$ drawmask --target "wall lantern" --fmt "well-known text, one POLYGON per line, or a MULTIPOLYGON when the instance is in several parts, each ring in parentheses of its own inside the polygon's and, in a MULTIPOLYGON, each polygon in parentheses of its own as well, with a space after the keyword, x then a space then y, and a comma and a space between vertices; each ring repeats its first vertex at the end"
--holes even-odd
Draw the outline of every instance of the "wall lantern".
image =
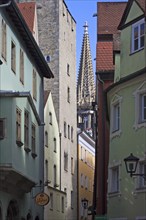
POLYGON ((124 159, 125 164, 127 173, 129 173, 131 177, 134 176, 142 176, 146 181, 146 165, 144 165, 144 173, 136 173, 137 166, 139 161, 139 158, 135 157, 131 152, 130 156, 128 156, 128 157, 124 159))
POLYGON ((86 209, 88 208, 88 200, 84 198, 85 199, 82 199, 81 203, 82 201, 82 204, 83 208, 86 209))

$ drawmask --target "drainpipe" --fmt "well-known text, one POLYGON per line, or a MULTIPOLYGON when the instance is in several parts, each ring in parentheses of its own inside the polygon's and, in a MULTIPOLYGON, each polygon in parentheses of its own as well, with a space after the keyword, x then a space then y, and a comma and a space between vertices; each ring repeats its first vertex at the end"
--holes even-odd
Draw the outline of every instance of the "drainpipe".
POLYGON ((60 141, 60 191, 61 189, 61 139, 62 133, 60 131, 59 135, 60 141))
POLYGON ((82 131, 81 129, 78 133, 77 131, 77 220, 79 220, 79 136, 82 132, 82 131))

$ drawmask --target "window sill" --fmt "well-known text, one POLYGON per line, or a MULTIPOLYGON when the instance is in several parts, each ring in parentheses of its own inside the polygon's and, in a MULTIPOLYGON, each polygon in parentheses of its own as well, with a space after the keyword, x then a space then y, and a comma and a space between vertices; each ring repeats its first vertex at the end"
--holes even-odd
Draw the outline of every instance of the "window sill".
POLYGON ((59 184, 54 184, 55 189, 56 188, 59 187, 59 184))
POLYGON ((116 137, 120 137, 122 132, 121 130, 116 130, 118 131, 113 131, 110 135, 111 140, 112 139, 116 137))
POLYGON ((18 147, 22 147, 23 145, 23 144, 20 140, 16 140, 16 143, 18 147))
POLYGON ((34 159, 38 156, 37 155, 36 153, 31 153, 31 154, 34 159))
POLYGON ((144 187, 136 188, 135 193, 145 193, 146 191, 146 186, 144 187))
POLYGON ((136 53, 140 52, 140 51, 144 50, 144 47, 143 47, 139 49, 131 52, 130 55, 130 56, 135 54, 136 53))
POLYGON ((109 198, 114 197, 121 197, 121 193, 118 191, 114 191, 116 192, 109 192, 108 195, 109 198))
POLYGON ((137 130, 143 127, 146 127, 146 122, 138 122, 134 124, 133 128, 136 130, 137 130))
POLYGON ((28 153, 32 150, 28 147, 24 147, 24 150, 28 153))

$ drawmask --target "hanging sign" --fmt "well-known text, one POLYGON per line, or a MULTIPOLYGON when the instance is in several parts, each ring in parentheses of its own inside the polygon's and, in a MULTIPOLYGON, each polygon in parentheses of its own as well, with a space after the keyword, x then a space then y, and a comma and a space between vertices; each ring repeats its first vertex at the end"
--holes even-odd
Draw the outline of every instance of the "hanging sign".
POLYGON ((45 193, 38 193, 35 197, 35 201, 37 205, 44 206, 48 204, 49 202, 49 196, 45 193))

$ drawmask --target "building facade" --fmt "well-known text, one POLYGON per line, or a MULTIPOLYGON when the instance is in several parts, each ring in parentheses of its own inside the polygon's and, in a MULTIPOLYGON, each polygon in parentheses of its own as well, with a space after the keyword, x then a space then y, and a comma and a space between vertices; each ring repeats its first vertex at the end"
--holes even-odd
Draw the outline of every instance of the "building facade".
POLYGON ((95 207, 96 211, 96 219, 106 219, 107 213, 107 199, 108 177, 108 170, 109 148, 109 126, 107 122, 106 107, 106 101, 105 90, 114 82, 114 78, 115 64, 114 66, 115 54, 120 54, 120 33, 117 29, 125 8, 126 4, 125 2, 97 2, 97 15, 98 13, 97 22, 97 34, 96 57, 96 80, 97 90, 98 98, 97 96, 98 104, 98 133, 97 156, 97 161, 96 165, 97 167, 95 184, 97 188, 96 191, 95 207))
POLYGON ((57 0, 43 1, 37 0, 38 23, 39 37, 39 44, 42 51, 44 55, 48 61, 50 67, 54 73, 54 79, 49 82, 48 80, 45 80, 45 89, 51 90, 54 105, 57 119, 59 127, 60 136, 61 152, 61 190, 66 193, 67 198, 65 206, 66 214, 66 219, 73 219, 73 220, 77 218, 77 196, 77 170, 76 166, 77 154, 76 129, 77 125, 76 120, 76 23, 65 3, 63 0, 57 0), (71 166, 72 162, 74 167, 74 172, 71 171, 71 166))
POLYGON ((44 132, 43 126, 44 122, 43 97, 44 86, 43 79, 44 77, 51 78, 53 75, 42 54, 29 29, 25 22, 19 9, 14 1, 7 3, 4 1, 0 1, 0 28, 1 32, 0 51, 0 110, 0 219, 36 219, 34 220, 43 219, 43 208, 35 203, 35 196, 43 189, 44 175, 43 170, 44 156, 43 152, 44 132))
POLYGON ((92 215, 88 215, 88 209, 93 208, 91 208, 93 203, 93 191, 94 179, 95 159, 95 141, 84 131, 78 133, 78 219, 92 219, 92 215), (85 205, 84 207, 83 201, 87 202, 87 208, 85 205))
POLYGON ((120 68, 117 68, 115 72, 115 83, 107 89, 108 110, 108 114, 110 121, 110 141, 109 156, 108 179, 108 216, 110 220, 118 219, 133 220, 137 220, 146 219, 146 211, 145 207, 146 201, 146 182, 142 176, 134 176, 131 178, 126 171, 124 159, 132 153, 135 156, 139 158, 139 161, 136 174, 144 174, 144 167, 146 167, 146 116, 145 112, 146 100, 146 51, 145 44, 146 46, 145 29, 145 20, 146 2, 142 0, 134 0, 128 1, 127 5, 118 28, 121 30, 121 53, 117 60, 121 62, 115 63, 115 65, 120 64, 120 68))
POLYGON ((58 124, 52 99, 52 96, 50 91, 45 91, 44 100, 44 119, 45 123, 44 136, 45 158, 44 163, 44 172, 45 192, 48 196, 49 194, 50 199, 49 203, 44 208, 44 220, 52 219, 57 220, 57 219, 64 220, 65 218, 65 211, 66 193, 62 191, 61 190, 61 165, 60 144, 60 137, 58 124))

